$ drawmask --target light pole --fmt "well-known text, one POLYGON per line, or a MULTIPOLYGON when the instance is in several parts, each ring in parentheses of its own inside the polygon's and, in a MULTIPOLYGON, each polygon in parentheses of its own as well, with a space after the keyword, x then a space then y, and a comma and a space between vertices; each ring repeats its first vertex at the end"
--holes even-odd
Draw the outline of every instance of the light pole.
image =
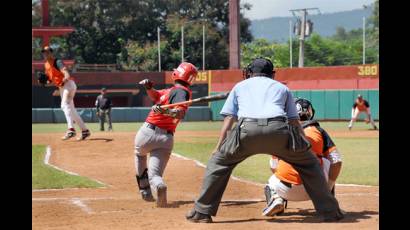
POLYGON ((202 25, 203 39, 203 45, 202 43, 203 47, 202 57, 203 61, 202 66, 202 70, 205 71, 205 24, 202 25))
POLYGON ((160 29, 161 28, 157 27, 157 31, 158 45, 158 71, 161 72, 161 62, 160 47, 160 29))
POLYGON ((201 21, 203 22, 202 29, 202 60, 202 69, 205 70, 205 55, 206 57, 205 48, 205 23, 206 19, 204 20, 194 20, 185 22, 181 27, 181 62, 184 62, 184 25, 188 25, 187 24, 196 22, 201 21))
POLYGON ((184 62, 184 27, 182 24, 181 29, 181 62, 184 62))

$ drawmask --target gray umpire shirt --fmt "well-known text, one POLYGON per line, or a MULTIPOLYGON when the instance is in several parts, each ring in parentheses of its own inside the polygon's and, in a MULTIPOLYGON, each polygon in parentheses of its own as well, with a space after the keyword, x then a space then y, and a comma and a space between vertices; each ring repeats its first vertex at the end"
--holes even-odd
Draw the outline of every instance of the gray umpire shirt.
POLYGON ((96 100, 95 106, 100 109, 104 110, 109 109, 112 107, 112 103, 110 97, 107 96, 99 95, 96 100))

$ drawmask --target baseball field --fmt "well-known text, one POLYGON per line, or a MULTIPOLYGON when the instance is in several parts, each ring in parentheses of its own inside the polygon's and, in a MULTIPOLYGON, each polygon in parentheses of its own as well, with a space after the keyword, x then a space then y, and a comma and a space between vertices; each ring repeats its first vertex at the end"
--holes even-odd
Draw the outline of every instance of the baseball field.
POLYGON ((352 131, 347 130, 347 122, 322 122, 321 124, 329 133, 343 156, 343 167, 337 183, 336 195, 343 210, 347 212, 346 218, 337 223, 320 223, 316 216, 311 202, 289 202, 285 214, 271 218, 262 216, 261 212, 265 205, 263 190, 263 185, 270 176, 269 155, 257 155, 244 161, 236 168, 225 192, 218 214, 214 219, 214 224, 194 224, 186 221, 184 215, 192 208, 194 200, 198 195, 206 163, 217 141, 222 122, 182 122, 178 127, 175 137, 174 153, 169 162, 164 176, 168 186, 168 208, 159 209, 152 203, 143 202, 139 195, 135 180, 133 145, 135 134, 142 123, 114 123, 114 132, 99 132, 97 123, 88 124, 92 132, 91 138, 84 141, 69 140, 64 142, 60 140, 66 128, 66 124, 32 124, 32 189, 32 229, 199 229, 206 228, 213 229, 264 229, 268 228, 311 229, 373 229, 378 228, 379 216, 378 200, 379 196, 378 179, 379 131, 370 130, 370 126, 361 122, 356 122, 352 131))

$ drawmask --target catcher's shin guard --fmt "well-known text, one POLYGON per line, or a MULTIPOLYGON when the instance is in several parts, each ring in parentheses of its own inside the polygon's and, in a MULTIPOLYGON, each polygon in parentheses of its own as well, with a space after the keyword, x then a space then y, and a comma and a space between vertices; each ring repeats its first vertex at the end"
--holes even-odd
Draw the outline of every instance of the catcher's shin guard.
POLYGON ((154 201, 150 187, 148 177, 148 169, 145 169, 141 176, 136 175, 137 185, 138 183, 139 190, 143 199, 147 201, 154 201))

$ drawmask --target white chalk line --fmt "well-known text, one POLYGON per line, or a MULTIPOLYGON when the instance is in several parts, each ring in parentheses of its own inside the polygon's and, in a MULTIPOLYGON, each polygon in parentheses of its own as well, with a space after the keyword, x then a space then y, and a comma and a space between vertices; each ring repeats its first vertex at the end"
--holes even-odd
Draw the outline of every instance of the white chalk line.
MULTIPOLYGON (((81 176, 81 175, 58 167, 58 166, 53 165, 50 163, 49 162, 51 155, 51 148, 49 144, 46 148, 46 154, 44 158, 44 164, 49 166, 57 170, 62 171, 68 174, 76 176, 81 176)), ((62 190, 66 190, 64 189, 38 189, 36 190, 31 190, 34 191, 45 191, 62 190)), ((95 181, 100 184, 106 187, 110 186, 98 180, 92 178, 86 177, 88 178, 95 181)), ((79 188, 68 188, 71 189, 81 189, 79 188)), ((88 187, 87 189, 89 189, 88 187)))
POLYGON ((80 198, 72 198, 71 201, 71 203, 81 208, 82 210, 88 214, 92 214, 94 213, 92 209, 85 204, 84 204, 80 198))
MULTIPOLYGON (((186 157, 176 153, 172 153, 172 155, 178 158, 186 160, 194 161, 196 165, 200 166, 201 167, 206 168, 206 165, 205 165, 197 160, 186 157)), ((266 184, 255 182, 243 179, 235 176, 231 176, 232 179, 235 180, 246 183, 254 185, 261 187, 264 187, 266 184)), ((379 187, 377 186, 367 185, 351 184, 336 184, 337 186, 350 187, 379 187)))

